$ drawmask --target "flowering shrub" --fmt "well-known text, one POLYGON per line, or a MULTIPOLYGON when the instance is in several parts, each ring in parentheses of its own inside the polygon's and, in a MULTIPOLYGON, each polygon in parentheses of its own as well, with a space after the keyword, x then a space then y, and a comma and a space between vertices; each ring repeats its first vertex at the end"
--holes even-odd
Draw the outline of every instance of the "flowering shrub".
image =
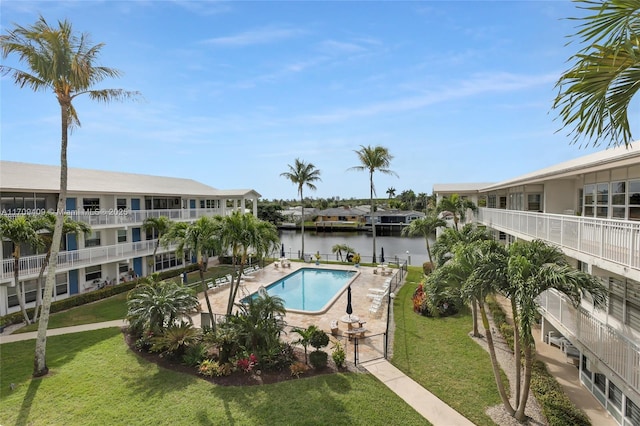
POLYGON ((245 358, 238 359, 236 364, 238 368, 239 369, 246 373, 247 373, 251 372, 256 365, 257 365, 258 361, 257 357, 253 354, 252 353, 249 357, 245 358))
POLYGON ((210 360, 208 359, 201 362, 198 369, 199 373, 205 376, 212 377, 229 376, 233 371, 233 366, 229 363, 220 364, 216 361, 210 360))
POLYGON ((426 303, 426 295, 424 291, 424 285, 422 282, 416 289, 412 297, 413 304, 413 308, 414 312, 419 313, 423 313, 426 303))

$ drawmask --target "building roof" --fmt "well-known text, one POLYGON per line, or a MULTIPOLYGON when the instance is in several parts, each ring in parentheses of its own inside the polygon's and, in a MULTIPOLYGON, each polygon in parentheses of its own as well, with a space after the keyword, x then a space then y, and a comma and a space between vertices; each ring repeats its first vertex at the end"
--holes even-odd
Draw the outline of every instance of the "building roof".
POLYGON ((412 210, 406 211, 408 210, 390 210, 386 211, 376 211, 373 216, 386 217, 390 217, 397 216, 395 217, 417 216, 423 217, 426 215, 422 212, 412 210))
POLYGON ((321 216, 364 216, 365 213, 361 210, 353 208, 345 207, 339 207, 337 208, 331 208, 323 210, 318 211, 317 214, 321 216))
MULTIPOLYGON (((73 193, 90 193, 123 194, 201 196, 222 197, 235 197, 249 195, 260 197, 258 193, 250 189, 220 190, 190 179, 117 172, 75 168, 68 168, 68 192, 73 193)), ((54 193, 59 192, 60 166, 44 165, 7 161, 0 161, 0 189, 4 192, 31 192, 54 193)))
POLYGON ((493 182, 489 183, 465 183, 451 184, 447 183, 441 184, 433 184, 433 193, 450 193, 461 192, 466 193, 473 192, 477 192, 483 188, 490 186, 494 184, 493 182))

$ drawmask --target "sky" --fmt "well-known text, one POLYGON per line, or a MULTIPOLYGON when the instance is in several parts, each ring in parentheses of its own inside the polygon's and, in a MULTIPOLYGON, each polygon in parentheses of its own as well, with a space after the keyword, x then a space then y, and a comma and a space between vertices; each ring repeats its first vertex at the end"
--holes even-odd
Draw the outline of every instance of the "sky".
MULTIPOLYGON (((369 173, 347 170, 359 164, 355 151, 364 146, 385 146, 393 156, 390 167, 397 175, 374 174, 376 194, 383 199, 388 188, 431 194, 435 183, 498 182, 604 149, 571 144, 552 107, 557 81, 578 48, 567 37, 576 32, 576 22, 569 19, 584 14, 571 1, 232 1, 29 1, 3 0, 0 4, 0 22, 2 34, 17 25, 30 26, 42 15, 54 27, 58 20, 69 20, 77 33, 89 33, 93 44, 104 43, 97 64, 121 70, 121 78, 104 80, 95 88, 119 88, 142 93, 139 100, 101 104, 79 96, 74 102, 82 125, 71 133, 68 151, 69 167, 73 167, 188 178, 222 189, 254 189, 266 199, 297 199, 297 187, 281 175, 296 158, 315 165, 322 174, 315 191, 304 189, 305 197, 369 198, 369 173)), ((0 159, 45 164, 59 164, 60 136, 60 110, 53 93, 18 88, 8 76, 1 78, 0 159)), ((25 69, 12 55, 2 64, 25 69)))

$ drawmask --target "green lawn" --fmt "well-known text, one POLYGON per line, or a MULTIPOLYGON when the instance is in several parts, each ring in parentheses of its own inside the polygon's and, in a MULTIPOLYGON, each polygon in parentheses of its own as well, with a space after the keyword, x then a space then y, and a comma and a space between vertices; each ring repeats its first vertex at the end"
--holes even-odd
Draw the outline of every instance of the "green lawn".
POLYGON ((396 324, 392 363, 421 385, 476 424, 481 425, 493 425, 494 423, 484 412, 488 407, 501 403, 492 372, 490 360, 487 352, 471 339, 468 334, 472 329, 471 316, 468 312, 445 318, 427 318, 414 313, 411 297, 421 276, 420 272, 412 268, 407 278, 407 282, 399 292, 394 302, 394 316, 396 324))
POLYGON ((48 337, 47 357, 51 373, 47 378, 31 380, 34 340, 0 345, 0 425, 103 425, 107 424, 156 425, 170 424, 239 425, 318 425, 337 424, 360 425, 386 424, 425 425, 425 420, 371 375, 349 373, 294 380, 274 385, 243 387, 216 386, 198 378, 165 370, 138 357, 127 348, 119 329, 105 329, 96 331, 48 337), (10 390, 10 383, 16 384, 14 391, 10 390))

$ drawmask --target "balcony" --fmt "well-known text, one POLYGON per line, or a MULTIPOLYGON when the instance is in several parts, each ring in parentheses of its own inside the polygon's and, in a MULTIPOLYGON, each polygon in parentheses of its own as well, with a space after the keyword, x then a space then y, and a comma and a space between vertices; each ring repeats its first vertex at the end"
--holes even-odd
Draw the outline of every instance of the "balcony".
MULTIPOLYGON (((152 255, 156 244, 157 240, 148 240, 137 242, 125 243, 114 245, 88 248, 72 251, 66 251, 59 253, 58 258, 57 271, 65 271, 79 268, 87 266, 120 261, 143 256, 152 255)), ((39 273, 46 256, 44 253, 40 255, 28 256, 20 259, 19 263, 20 271, 20 279, 25 279, 36 278, 39 273)), ((2 260, 2 268, 0 272, 0 281, 9 281, 13 279, 14 267, 14 260, 11 258, 2 260)), ((176 246, 170 246, 166 249, 161 245, 157 252, 162 252, 174 250, 176 246)))
POLYGON ((541 239, 556 245, 564 250, 568 250, 585 255, 590 258, 600 259, 608 262, 615 267, 612 271, 626 275, 631 270, 634 279, 640 279, 640 231, 640 222, 608 219, 589 218, 571 215, 552 214, 498 209, 480 208, 477 214, 477 221, 492 228, 526 239, 541 239))
POLYGON ((597 319, 593 314, 582 308, 576 309, 571 304, 563 295, 554 290, 548 290, 539 297, 538 302, 543 316, 555 323, 561 325, 562 333, 574 343, 578 343, 586 348, 592 354, 586 354, 593 362, 597 361, 602 371, 604 365, 622 379, 625 384, 640 394, 640 346, 610 326, 597 319))
MULTIPOLYGON (((204 216, 208 216, 223 215, 225 210, 221 209, 169 209, 147 210, 127 210, 105 209, 97 211, 66 211, 65 213, 72 219, 76 221, 83 222, 93 227, 98 226, 108 226, 131 225, 142 224, 146 218, 165 216, 174 221, 184 221, 195 220, 204 216)), ((15 214, 10 214, 9 217, 17 216, 15 214)))

